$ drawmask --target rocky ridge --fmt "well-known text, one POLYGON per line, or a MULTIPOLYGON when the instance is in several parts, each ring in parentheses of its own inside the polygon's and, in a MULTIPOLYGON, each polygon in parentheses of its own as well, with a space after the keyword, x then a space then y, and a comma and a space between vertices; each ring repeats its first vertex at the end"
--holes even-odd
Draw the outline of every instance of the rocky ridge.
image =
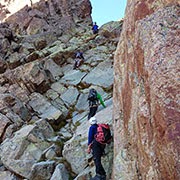
POLYGON ((108 179, 121 180, 134 180, 138 179, 149 180, 155 179, 160 180, 180 180, 179 169, 179 69, 179 2, 171 0, 150 0, 146 1, 128 0, 120 41, 116 50, 122 23, 118 22, 112 22, 101 27, 98 35, 92 35, 91 28, 92 21, 91 16, 91 7, 89 1, 72 1, 50 0, 27 6, 6 20, 11 24, 5 23, 1 24, 0 33, 0 74, 0 119, 0 138, 1 142, 0 149, 0 179, 49 179, 53 180, 60 179, 75 179, 79 180, 88 179, 94 174, 94 168, 91 157, 86 154, 88 122, 86 118, 87 114, 87 94, 90 87, 95 87, 103 95, 107 108, 100 107, 96 116, 100 122, 106 122, 113 124, 114 136, 114 141, 106 150, 107 154, 103 159, 108 179), (86 60, 79 70, 72 70, 74 52, 79 49, 83 50, 86 60), (112 59, 115 51, 115 63, 112 59), (113 106, 112 103, 112 87, 113 89, 113 106), (19 21, 23 23, 19 25, 15 23, 19 21), (114 69, 114 84, 113 81, 113 67, 114 69))
MULTIPOLYGON (((122 22, 111 22, 106 24, 101 27, 98 35, 93 35, 91 29, 92 22, 91 15, 91 5, 89 1, 84 1, 80 0, 74 1, 50 0, 48 1, 40 1, 30 6, 25 6, 19 11, 7 18, 5 22, 0 24, 0 117, 0 179, 24 179, 43 180, 48 179, 55 180, 57 177, 63 180, 70 179, 87 179, 94 174, 94 167, 92 163, 92 157, 86 154, 87 142, 87 133, 89 125, 87 119, 88 108, 87 97, 89 88, 94 87, 99 91, 108 107, 104 109, 100 106, 97 116, 100 122, 107 122, 112 125, 112 98, 113 76, 113 58, 121 31, 122 22), (84 51, 85 63, 77 70, 73 70, 74 58, 74 53, 78 50, 84 51)), ((104 163, 108 172, 107 176, 110 177, 112 170, 111 164, 113 155, 113 150, 112 145, 106 149, 108 155, 103 158, 104 163)))

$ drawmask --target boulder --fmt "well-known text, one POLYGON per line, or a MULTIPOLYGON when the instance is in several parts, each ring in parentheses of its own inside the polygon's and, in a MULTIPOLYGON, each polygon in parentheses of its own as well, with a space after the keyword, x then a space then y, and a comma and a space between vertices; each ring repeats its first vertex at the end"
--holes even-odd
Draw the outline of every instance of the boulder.
POLYGON ((61 180, 69 180, 69 175, 64 165, 65 164, 58 164, 55 169, 53 174, 50 180, 58 180, 56 179, 61 180))
POLYGON ((29 23, 28 28, 26 30, 27 34, 30 35, 36 34, 42 31, 43 27, 46 26, 47 26, 47 22, 44 20, 39 18, 33 17, 29 23))
POLYGON ((28 178, 30 177, 33 170, 32 168, 34 164, 36 164, 41 158, 44 150, 51 144, 47 142, 47 138, 52 137, 54 132, 53 130, 49 124, 44 120, 39 120, 36 124, 32 125, 27 125, 25 126, 15 133, 15 136, 9 139, 6 139, 0 146, 0 148, 1 152, 0 157, 3 163, 6 168, 23 177, 28 178))
POLYGON ((75 105, 75 103, 79 94, 78 90, 77 89, 73 87, 69 87, 65 93, 64 93, 60 96, 62 100, 63 100, 67 107, 75 105))
POLYGON ((9 171, 3 171, 1 172, 0 170, 0 179, 3 180, 14 180, 18 179, 16 176, 9 171))
POLYGON ((47 60, 45 60, 44 63, 44 70, 47 76, 49 76, 49 80, 50 78, 52 83, 54 80, 57 80, 64 75, 63 74, 63 73, 61 69, 53 60, 49 59, 47 60))
POLYGON ((55 167, 55 162, 53 161, 47 161, 43 162, 40 162, 36 163, 32 166, 32 170, 31 174, 29 178, 31 180, 49 180, 51 178, 53 171, 55 167))
POLYGON ((87 73, 76 70, 71 69, 73 70, 69 71, 69 73, 67 73, 61 78, 60 82, 64 84, 68 84, 67 83, 70 85, 75 85, 77 86, 86 75, 87 73))
POLYGON ((62 115, 62 112, 60 111, 56 108, 49 102, 40 94, 36 93, 32 93, 30 98, 31 100, 29 102, 29 106, 31 106, 34 111, 38 113, 38 114, 41 118, 45 118, 50 120, 51 119, 55 119, 55 120, 59 119, 62 115))
POLYGON ((3 93, 2 95, 1 93, 0 100, 1 104, 0 108, 2 113, 8 118, 10 122, 14 123, 18 126, 20 126, 24 123, 22 122, 28 121, 31 117, 29 110, 23 105, 24 104, 12 95, 8 93, 3 93))
POLYGON ((53 83, 51 86, 52 90, 53 90, 59 94, 60 94, 60 95, 64 93, 67 89, 64 85, 62 85, 61 81, 60 81, 53 83))
POLYGON ((4 62, 0 56, 0 74, 5 72, 5 71, 7 67, 7 63, 6 65, 5 60, 4 62))
POLYGON ((115 38, 119 39, 122 28, 123 22, 123 20, 119 20, 121 21, 112 21, 105 24, 101 26, 99 30, 99 34, 103 36, 108 39, 112 39, 115 38))
POLYGON ((106 62, 99 63, 99 65, 90 72, 82 81, 82 83, 83 83, 91 85, 91 84, 94 85, 103 87, 108 90, 112 89, 113 81, 113 67, 111 66, 111 62, 109 61, 104 61, 106 62))
POLYGON ((87 111, 89 108, 88 102, 87 97, 88 99, 88 93, 84 94, 85 93, 81 93, 78 99, 78 103, 77 101, 75 108, 78 109, 76 110, 80 112, 81 111, 87 111))
POLYGON ((11 122, 5 115, 1 114, 0 115, 0 142, 5 132, 7 127, 11 122))

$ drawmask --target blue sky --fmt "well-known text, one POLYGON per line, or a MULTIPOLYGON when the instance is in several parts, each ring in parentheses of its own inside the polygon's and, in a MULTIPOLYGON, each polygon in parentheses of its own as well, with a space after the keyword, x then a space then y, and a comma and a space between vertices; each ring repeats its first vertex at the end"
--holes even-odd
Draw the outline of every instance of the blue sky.
POLYGON ((97 22, 97 25, 101 26, 102 25, 110 21, 116 21, 122 19, 124 16, 126 4, 127 0, 90 0, 92 5, 92 14, 93 22, 97 22))

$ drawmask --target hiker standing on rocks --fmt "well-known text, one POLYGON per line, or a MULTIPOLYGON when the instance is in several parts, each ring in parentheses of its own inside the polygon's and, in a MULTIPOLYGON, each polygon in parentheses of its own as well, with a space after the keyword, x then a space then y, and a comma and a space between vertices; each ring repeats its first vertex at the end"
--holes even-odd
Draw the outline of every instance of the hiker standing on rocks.
POLYGON ((75 63, 73 69, 75 69, 79 67, 84 61, 84 57, 82 52, 80 51, 78 51, 75 56, 75 63))
POLYGON ((99 26, 95 23, 97 22, 95 22, 92 28, 93 32, 93 34, 97 34, 99 30, 98 27, 99 26))
POLYGON ((98 109, 98 108, 99 100, 100 102, 104 108, 106 107, 104 103, 100 94, 93 88, 91 89, 90 89, 88 97, 89 105, 89 109, 88 120, 95 115, 98 109))
POLYGON ((96 173, 95 177, 94 177, 89 180, 106 180, 106 173, 103 167, 101 162, 101 158, 104 154, 105 144, 102 144, 96 141, 95 138, 96 133, 97 135, 97 130, 98 126, 97 121, 95 117, 91 117, 89 121, 90 125, 91 125, 89 129, 88 136, 88 148, 87 152, 90 153, 92 152, 94 163, 95 163, 96 173))

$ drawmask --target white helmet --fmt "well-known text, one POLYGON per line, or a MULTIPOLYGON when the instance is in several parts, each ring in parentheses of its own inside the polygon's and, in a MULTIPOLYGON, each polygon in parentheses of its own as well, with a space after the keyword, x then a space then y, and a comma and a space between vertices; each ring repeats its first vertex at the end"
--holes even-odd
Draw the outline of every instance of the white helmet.
POLYGON ((94 116, 90 118, 89 121, 91 125, 96 124, 97 124, 97 120, 94 116))

